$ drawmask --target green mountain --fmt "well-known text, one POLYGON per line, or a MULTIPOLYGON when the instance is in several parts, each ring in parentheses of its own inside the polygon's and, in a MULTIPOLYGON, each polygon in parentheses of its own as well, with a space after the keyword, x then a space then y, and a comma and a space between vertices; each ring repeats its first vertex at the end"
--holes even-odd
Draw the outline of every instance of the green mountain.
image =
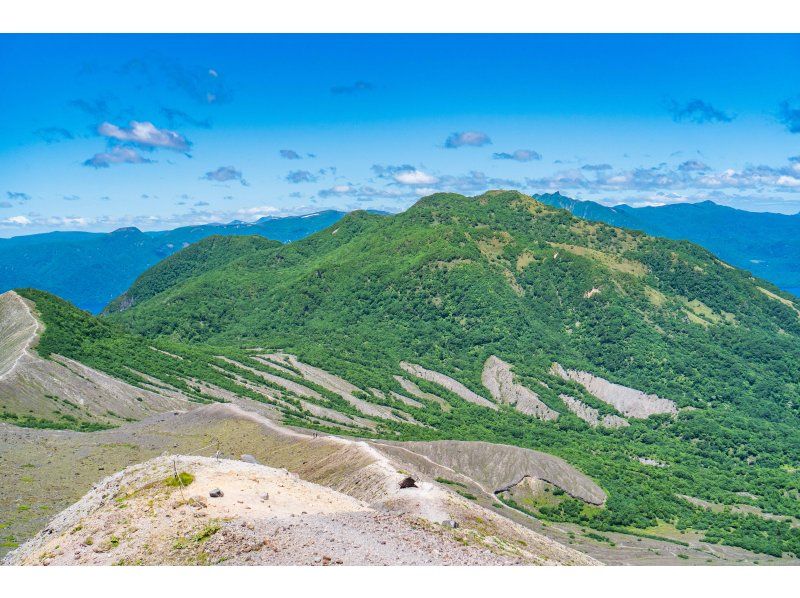
POLYGON ((81 308, 98 313, 114 298, 126 290, 142 272, 182 248, 212 235, 257 235, 283 242, 289 242, 315 232, 336 222, 345 213, 329 210, 303 216, 279 218, 267 217, 253 223, 235 221, 227 224, 212 224, 183 227, 165 231, 143 232, 133 227, 119 229, 110 233, 57 232, 0 239, 0 292, 19 287, 32 287, 46 290, 71 301, 81 308))
POLYGON ((227 237, 215 235, 191 245, 163 260, 148 270, 146 275, 139 277, 128 290, 109 304, 105 311, 109 312, 120 311, 150 298, 182 282, 206 272, 226 265, 240 257, 277 248, 282 243, 255 236, 235 236, 227 237))
POLYGON ((688 240, 705 247, 730 264, 753 272, 757 276, 768 280, 800 297, 800 214, 790 215, 750 212, 716 204, 710 201, 636 208, 625 205, 609 207, 590 201, 578 201, 556 193, 535 196, 542 203, 565 209, 579 217, 644 231, 651 235, 688 240))
MULTIPOLYGON (((591 529, 671 538, 680 545, 681 532, 771 555, 800 554, 800 313, 793 298, 769 283, 726 264, 701 247, 584 220, 515 192, 491 192, 475 198, 443 193, 424 198, 406 212, 389 217, 354 211, 329 228, 289 245, 207 239, 143 274, 123 300, 113 303, 106 317, 96 318, 44 292, 24 290, 45 326, 36 350, 51 359, 68 358, 114 376, 137 388, 181 393, 191 401, 252 402, 279 414, 285 423, 340 434, 401 440, 478 440, 530 448, 560 456, 598 483, 607 499, 554 495, 544 502, 501 491, 498 500, 543 519, 574 522, 591 529)), ((5 419, 18 422, 25 414, 7 413, 5 419)), ((54 425, 48 420, 27 422, 38 427, 54 425)))
POLYGON ((425 198, 403 214, 385 218, 357 212, 305 240, 244 256, 165 289, 160 271, 145 272, 138 284, 165 290, 109 318, 137 334, 187 343, 280 350, 348 380, 359 389, 377 389, 363 399, 407 412, 424 427, 394 423, 386 426, 406 438, 459 438, 513 444, 557 453, 595 478, 610 495, 604 510, 567 508, 546 512, 549 517, 578 520, 599 529, 634 528, 641 531, 664 525, 702 530, 707 538, 772 553, 800 551, 800 532, 787 518, 800 516, 798 469, 800 465, 800 312, 789 294, 723 262, 706 250, 685 241, 672 241, 580 219, 515 192, 493 192, 474 198, 444 193, 425 198), (410 407, 380 398, 409 392, 408 378, 427 396, 446 397, 452 410, 410 407), (748 504, 771 518, 699 507, 697 501, 722 505, 748 504), (512 381, 490 369, 491 357, 512 367, 512 381), (494 374, 513 408, 488 391, 494 374), (477 398, 501 402, 497 409, 478 404, 477 398), (654 407, 650 413, 635 413, 642 404, 654 407))

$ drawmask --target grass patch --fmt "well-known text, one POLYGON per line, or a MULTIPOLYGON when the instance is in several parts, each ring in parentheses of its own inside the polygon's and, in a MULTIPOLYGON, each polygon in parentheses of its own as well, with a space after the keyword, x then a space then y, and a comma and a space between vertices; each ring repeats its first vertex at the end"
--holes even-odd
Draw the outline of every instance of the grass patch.
POLYGON ((467 488, 467 486, 463 483, 447 479, 448 478, 439 477, 435 477, 435 481, 440 483, 445 484, 452 486, 459 486, 463 488, 467 488))
POLYGON ((615 543, 609 538, 600 534, 593 532, 585 532, 583 535, 588 538, 601 542, 605 542, 612 546, 615 546, 615 543))
POLYGON ((216 521, 212 521, 192 537, 182 537, 177 539, 173 544, 173 548, 180 550, 187 548, 193 544, 199 544, 208 540, 221 529, 220 523, 216 521))
POLYGON ((164 482, 165 485, 171 487, 186 487, 190 485, 196 479, 192 474, 185 472, 181 472, 176 476, 174 475, 167 478, 164 482))
POLYGON ((199 543, 204 542, 218 532, 222 528, 218 522, 212 522, 204 528, 197 534, 193 538, 195 542, 199 543))

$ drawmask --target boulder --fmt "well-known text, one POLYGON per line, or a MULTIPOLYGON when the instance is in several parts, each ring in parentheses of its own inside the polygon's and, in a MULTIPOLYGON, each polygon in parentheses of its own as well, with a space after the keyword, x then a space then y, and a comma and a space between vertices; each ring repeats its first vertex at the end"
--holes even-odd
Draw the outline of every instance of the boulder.
POLYGON ((412 488, 418 488, 414 479, 410 477, 405 477, 400 483, 400 487, 401 489, 412 488))

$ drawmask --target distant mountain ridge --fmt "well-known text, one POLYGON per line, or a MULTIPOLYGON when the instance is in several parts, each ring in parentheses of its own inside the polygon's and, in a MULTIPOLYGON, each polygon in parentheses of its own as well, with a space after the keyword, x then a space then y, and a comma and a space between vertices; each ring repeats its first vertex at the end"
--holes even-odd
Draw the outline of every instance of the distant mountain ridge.
MULTIPOLYGON (((236 220, 226 223, 186 226, 171 230, 144 232, 135 227, 120 228, 109 233, 71 232, 54 232, 0 239, 0 292, 21 287, 40 288, 67 299, 82 309, 98 313, 130 287, 139 275, 152 266, 189 245, 211 236, 257 235, 284 243, 299 239, 330 226, 346 215, 343 211, 327 210, 299 216, 283 217, 268 216, 251 223, 236 220)), ((677 240, 686 239, 707 248, 729 264, 750 271, 799 297, 800 290, 800 215, 750 212, 720 205, 710 201, 639 208, 623 205, 609 207, 593 201, 575 200, 557 192, 532 196, 543 203, 566 210, 578 217, 677 240)))
POLYGON ((750 271, 757 276, 763 278, 796 295, 800 292, 800 214, 788 215, 765 212, 751 212, 720 205, 710 201, 635 208, 624 204, 612 207, 605 206, 596 202, 575 200, 558 193, 534 195, 538 201, 567 210, 576 216, 609 224, 643 231, 651 235, 692 241, 708 249, 730 264, 750 271))
POLYGON ((256 235, 284 243, 299 239, 329 226, 345 215, 344 211, 326 210, 300 216, 278 217, 266 217, 252 223, 233 221, 227 224, 210 224, 182 227, 171 230, 144 232, 135 227, 124 227, 108 233, 74 232, 54 232, 0 239, 0 292, 20 287, 32 287, 48 291, 69 300, 79 307, 97 314, 113 299, 126 291, 142 272, 183 248, 211 236, 256 235))

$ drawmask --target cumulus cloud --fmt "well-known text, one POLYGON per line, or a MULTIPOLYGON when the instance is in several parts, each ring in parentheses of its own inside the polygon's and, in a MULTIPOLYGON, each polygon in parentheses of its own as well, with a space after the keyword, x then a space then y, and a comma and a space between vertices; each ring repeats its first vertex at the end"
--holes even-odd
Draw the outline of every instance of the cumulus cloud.
POLYGON ((371 186, 357 185, 348 183, 336 185, 318 192, 319 198, 335 198, 348 197, 360 202, 369 202, 378 199, 405 199, 414 196, 410 191, 388 188, 379 188, 371 186))
POLYGON ((800 99, 782 101, 779 107, 778 119, 786 128, 791 133, 800 133, 800 99))
POLYGON ((296 151, 289 149, 283 149, 279 151, 280 157, 284 159, 293 160, 298 160, 303 158, 296 151))
POLYGON ((371 169, 375 175, 379 178, 390 180, 394 183, 401 185, 415 186, 420 185, 432 185, 438 182, 439 178, 409 164, 397 165, 387 165, 373 164, 371 169))
POLYGON ((295 170, 288 173, 285 178, 289 182, 294 184, 303 183, 315 182, 319 179, 315 174, 309 171, 305 170, 295 170))
POLYGON ((463 132, 454 132, 445 140, 444 147, 451 149, 454 149, 465 146, 471 146, 480 147, 486 145, 491 144, 491 140, 486 133, 478 131, 467 131, 463 132))
POLYGON ((408 164, 400 165, 382 165, 376 164, 372 166, 372 170, 378 178, 390 181, 390 185, 412 187, 410 193, 418 195, 423 194, 429 194, 441 191, 466 192, 480 191, 495 188, 518 188, 524 185, 521 181, 510 179, 490 177, 480 171, 471 171, 466 174, 460 175, 439 174, 435 175, 429 173, 424 170, 408 164))
POLYGON ((207 172, 203 175, 202 179, 217 182, 222 182, 237 181, 244 186, 249 186, 249 184, 243 177, 242 172, 231 166, 221 166, 215 170, 207 172))
POLYGON ((705 189, 718 189, 798 191, 800 187, 800 162, 789 159, 787 166, 749 165, 739 169, 730 168, 719 171, 713 171, 705 164, 695 161, 684 162, 676 168, 672 168, 665 163, 654 166, 615 171, 596 171, 592 177, 578 169, 562 171, 547 177, 526 179, 526 184, 530 187, 541 190, 581 189, 593 192, 624 191, 655 191, 705 189))
POLYGON ((161 148, 184 152, 190 150, 191 144, 183 135, 168 129, 160 129, 150 122, 131 121, 128 127, 120 127, 108 122, 103 122, 98 128, 98 133, 103 137, 125 143, 129 143, 146 149, 161 148))
POLYGON ((97 169, 109 167, 116 164, 135 164, 152 163, 153 161, 143 157, 134 149, 117 146, 106 152, 98 153, 83 162, 83 166, 91 167, 97 169))
POLYGON ((255 206, 246 208, 242 208, 235 211, 234 214, 238 216, 244 216, 254 218, 260 218, 271 215, 275 215, 281 211, 277 207, 268 205, 263 205, 261 206, 255 206))
POLYGON ((439 182, 435 189, 443 191, 455 191, 465 193, 487 191, 485 190, 505 188, 503 189, 519 188, 523 187, 523 183, 517 180, 504 178, 491 177, 480 171, 470 171, 463 175, 444 175, 439 178, 439 182))
POLYGON ((589 171, 598 171, 611 170, 614 168, 610 164, 604 163, 598 164, 586 164, 580 167, 582 170, 589 171))
POLYGON ((500 160, 512 160, 520 162, 528 162, 536 160, 541 160, 542 156, 536 151, 528 149, 518 149, 511 153, 503 152, 493 154, 493 159, 500 160))
POLYGON ((32 221, 27 217, 23 215, 16 215, 5 219, 2 221, 4 224, 8 224, 20 226, 26 226, 32 224, 32 221))
POLYGON ((17 192, 7 191, 6 194, 8 199, 22 201, 27 201, 31 199, 30 195, 24 192, 17 192))
POLYGON ((431 185, 437 183, 439 179, 436 177, 423 171, 414 169, 396 173, 393 178, 398 183, 404 185, 416 186, 419 185, 431 185))
POLYGON ((697 99, 693 99, 683 104, 673 100, 669 104, 668 109, 672 117, 675 122, 692 122, 697 124, 712 123, 717 122, 724 123, 731 122, 735 116, 718 109, 703 100, 697 99))
POLYGON ((46 127, 35 130, 34 134, 47 144, 51 144, 74 139, 74 135, 67 129, 59 127, 46 127))
POLYGON ((357 81, 351 85, 340 85, 331 87, 330 92, 337 95, 348 94, 354 94, 373 90, 374 86, 370 83, 365 81, 357 81))

